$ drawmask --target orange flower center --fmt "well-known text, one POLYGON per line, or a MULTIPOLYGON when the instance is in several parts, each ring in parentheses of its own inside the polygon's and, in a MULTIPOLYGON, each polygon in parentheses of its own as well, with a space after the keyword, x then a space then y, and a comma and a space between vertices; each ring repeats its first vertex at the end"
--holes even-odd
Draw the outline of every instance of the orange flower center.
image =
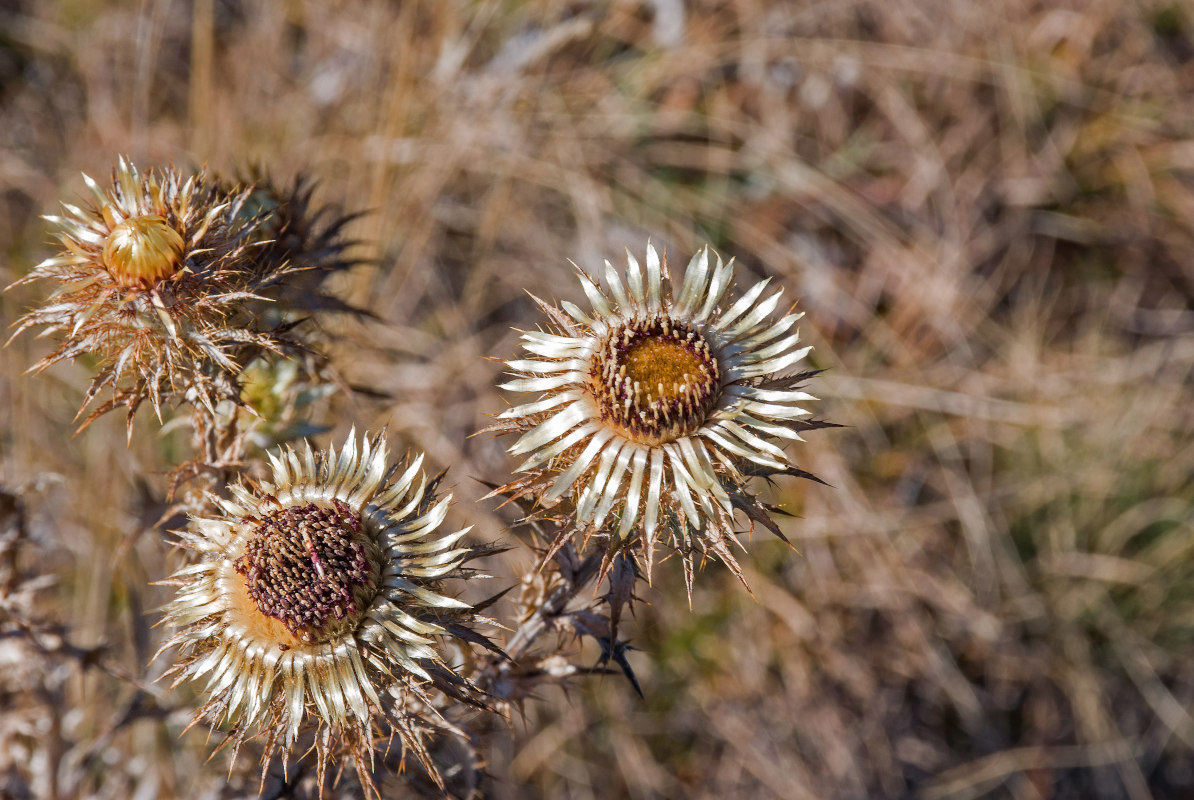
POLYGON ((102 256, 104 265, 115 281, 122 286, 150 288, 179 270, 185 246, 183 238, 168 222, 164 217, 156 215, 144 215, 127 219, 113 227, 104 244, 102 256))
POLYGON ((648 320, 626 323, 610 332, 591 363, 589 387, 598 403, 603 420, 620 427, 629 438, 648 444, 667 442, 695 432, 715 407, 721 388, 718 362, 701 334, 686 324, 661 315, 648 320))
POLYGON ((310 504, 286 508, 269 515, 257 526, 242 555, 232 566, 244 577, 248 594, 262 614, 280 620, 295 637, 304 642, 325 641, 335 633, 338 621, 355 622, 370 600, 376 577, 374 568, 361 541, 361 517, 343 502, 336 500, 332 509, 310 504))
POLYGON ((622 355, 621 362, 625 367, 627 379, 642 386, 648 398, 671 402, 679 399, 684 387, 703 377, 702 368, 708 364, 696 350, 672 338, 646 336, 634 341, 622 355))

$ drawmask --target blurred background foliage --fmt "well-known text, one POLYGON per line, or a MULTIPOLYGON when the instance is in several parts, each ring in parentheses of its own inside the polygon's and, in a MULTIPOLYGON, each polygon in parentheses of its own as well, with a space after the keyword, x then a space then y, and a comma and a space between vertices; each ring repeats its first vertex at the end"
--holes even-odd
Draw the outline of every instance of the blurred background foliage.
MULTIPOLYGON (((456 521, 493 540, 504 538, 510 510, 471 502, 512 468, 500 442, 469 435, 507 403, 493 385, 521 327, 540 319, 526 294, 580 300, 567 258, 589 270, 650 238, 681 262, 707 241, 753 276, 772 276, 805 311, 823 415, 851 427, 818 433, 794 452, 831 486, 775 485, 797 553, 761 534, 747 542, 751 598, 722 567, 704 570, 689 611, 677 562, 664 562, 633 626, 643 701, 616 675, 546 693, 487 748, 490 796, 602 798, 1176 798, 1194 795, 1194 385, 1194 6, 1188 2, 887 0, 348 1, 344 0, 3 0, 0 4, 0 283, 14 281, 51 250, 42 215, 82 194, 80 170, 101 178, 122 152, 138 162, 316 178, 318 198, 365 214, 349 228, 362 265, 340 289, 379 318, 328 326, 329 345, 346 382, 369 391, 314 401, 314 423, 390 428, 393 443, 423 449, 457 484, 456 521)), ((0 479, 7 542, 23 529, 31 540, 0 563, 54 582, 19 600, 54 625, 33 645, 0 619, 0 797, 237 797, 257 790, 249 758, 228 778, 222 755, 206 766, 205 733, 184 728, 186 695, 150 684, 163 588, 150 586, 176 558, 157 531, 167 468, 181 444, 145 418, 127 448, 121 419, 104 419, 72 439, 72 417, 89 375, 81 364, 22 378, 47 344, 25 336, 0 352, 0 479)), ((502 588, 534 557, 523 548, 489 564, 502 588)), ((26 288, 0 296, 9 323, 35 296, 26 288)))

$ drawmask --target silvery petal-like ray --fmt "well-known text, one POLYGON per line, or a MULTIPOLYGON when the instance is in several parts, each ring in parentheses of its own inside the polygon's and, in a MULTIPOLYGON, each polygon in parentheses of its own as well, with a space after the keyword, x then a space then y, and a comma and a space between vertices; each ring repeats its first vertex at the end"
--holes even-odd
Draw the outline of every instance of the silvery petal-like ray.
POLYGON ((707 246, 700 249, 691 259, 686 269, 680 292, 675 308, 677 314, 686 317, 691 316, 697 307, 697 303, 702 301, 708 284, 709 251, 707 246))
POLYGON ((568 359, 559 361, 547 361, 521 360, 509 362, 507 366, 512 370, 536 374, 547 374, 565 371, 580 371, 588 368, 587 360, 575 359, 568 359))
POLYGON ((804 314, 790 314, 773 324, 764 324, 760 326, 761 330, 753 331, 748 335, 740 336, 732 341, 727 343, 727 347, 737 352, 752 351, 787 333, 804 314))
POLYGON ((584 340, 575 337, 538 331, 529 331, 522 333, 521 338, 524 342, 524 348, 529 343, 536 343, 545 345, 574 346, 581 344, 584 340))
POLYGON ((782 463, 786 460, 786 456, 780 448, 750 433, 734 421, 723 421, 718 428, 732 435, 749 447, 755 453, 751 460, 757 460, 760 456, 769 455, 774 462, 782 463))
POLYGON ((781 289, 748 310, 737 323, 731 326, 724 322, 720 329, 727 340, 732 341, 745 334, 751 329, 762 322, 777 306, 782 296, 782 289, 781 289))
POLYGON ((691 486, 692 482, 683 461, 683 457, 670 445, 665 445, 665 452, 668 458, 672 473, 675 494, 685 514, 689 525, 698 526, 701 518, 693 501, 691 486))
POLYGON ((743 407, 744 412, 755 415, 767 415, 777 420, 794 419, 803 416, 807 416, 810 412, 800 407, 754 402, 747 402, 743 407))
POLYGON ((595 327, 598 325, 597 321, 585 314, 579 307, 569 301, 563 301, 560 305, 563 310, 577 322, 590 327, 595 327))
POLYGON ((799 334, 797 333, 781 339, 767 346, 750 350, 741 356, 742 363, 756 363, 768 361, 792 349, 800 340, 799 334))
POLYGON ((709 489, 716 481, 716 475, 703 470, 693 446, 693 437, 682 437, 675 442, 675 444, 682 456, 691 477, 693 486, 699 489, 709 489))
POLYGON ((657 311, 662 307, 661 287, 662 277, 660 259, 654 247, 648 242, 646 259, 647 277, 647 305, 648 311, 657 311))
POLYGON ((582 473, 589 468, 602 447, 614 436, 614 432, 610 430, 603 430, 596 433, 579 456, 572 465, 557 477, 552 487, 544 496, 543 501, 547 503, 552 503, 565 492, 569 490, 582 473))
POLYGON ((577 268, 578 276, 583 290, 594 310, 599 318, 607 318, 611 316, 613 312, 607 300, 590 278, 577 268))
POLYGON ((605 488, 618 453, 625 442, 621 440, 614 440, 603 449, 601 457, 594 479, 588 485, 588 493, 580 498, 577 508, 577 518, 589 525, 592 521, 595 506, 605 488))
POLYGON ((650 479, 644 519, 645 535, 648 540, 654 539, 659 509, 663 500, 664 454, 661 448, 654 448, 650 451, 651 465, 650 479))
POLYGON ((604 262, 606 284, 612 294, 618 310, 624 313, 626 309, 629 305, 629 301, 621 280, 613 266, 607 259, 604 262))
POLYGON ((714 330, 723 331, 753 307, 758 298, 770 283, 769 277, 752 287, 713 322, 711 326, 714 330))
MULTIPOLYGON (((406 470, 389 488, 383 489, 373 502, 380 507, 392 509, 393 505, 406 496, 414 479, 421 471, 424 456, 421 452, 413 459, 406 470)), ((421 485, 420 488, 413 493, 415 502, 421 497, 423 490, 421 485)), ((399 520, 410 512, 405 509, 395 515, 399 520)))
POLYGON ((577 400, 534 429, 523 435, 515 445, 510 448, 509 452, 515 455, 521 454, 551 441, 589 417, 589 402, 582 398, 577 400))
POLYGON ((538 341, 532 339, 524 341, 523 346, 529 353, 551 359, 560 359, 587 358, 591 356, 591 343, 581 340, 572 340, 566 343, 538 341))
POLYGON ((510 381, 499 387, 510 391, 529 392, 546 392, 568 387, 583 383, 586 374, 579 372, 570 372, 548 377, 521 379, 510 381))
POLYGON ((622 489, 622 480, 628 469, 635 450, 633 445, 628 444, 620 450, 614 462, 613 467, 597 507, 594 513, 593 526, 599 529, 612 508, 622 489))
POLYGON ((734 259, 723 265, 722 260, 718 255, 716 268, 714 272, 712 281, 703 305, 695 319, 702 322, 709 318, 729 286, 731 281, 734 265, 734 259))
POLYGON ((635 447, 631 469, 630 485, 627 494, 626 501, 619 527, 618 536, 620 540, 626 540, 638 518, 640 500, 649 451, 643 447, 635 447))
POLYGON ((643 280, 638 262, 628 249, 626 252, 628 261, 627 280, 632 302, 635 306, 645 306, 646 302, 646 295, 644 289, 643 280))
POLYGON ((589 435, 600 429, 599 424, 590 422, 577 428, 556 442, 541 449, 535 453, 518 467, 517 471, 524 472, 532 469, 562 453, 570 447, 582 440, 585 436, 589 435))
POLYGON ((711 425, 702 430, 703 435, 723 449, 743 459, 778 469, 783 469, 786 465, 779 461, 764 454, 760 454, 732 438, 720 429, 719 425, 711 425))
POLYGON ((812 348, 808 346, 758 364, 743 364, 734 368, 733 373, 736 377, 747 378, 752 378, 775 375, 802 360, 812 348))
POLYGON ((753 428, 767 435, 794 441, 804 441, 798 432, 786 424, 782 424, 761 420, 747 415, 743 415, 734 420, 745 427, 753 428))
POLYGON ((725 391, 728 396, 745 398, 768 403, 784 403, 817 400, 815 396, 802 391, 776 390, 767 390, 752 386, 729 386, 725 391))
POLYGON ((505 419, 532 416, 556 407, 562 404, 580 399, 580 395, 573 391, 568 391, 553 395, 536 402, 514 407, 498 415, 499 419, 505 419))

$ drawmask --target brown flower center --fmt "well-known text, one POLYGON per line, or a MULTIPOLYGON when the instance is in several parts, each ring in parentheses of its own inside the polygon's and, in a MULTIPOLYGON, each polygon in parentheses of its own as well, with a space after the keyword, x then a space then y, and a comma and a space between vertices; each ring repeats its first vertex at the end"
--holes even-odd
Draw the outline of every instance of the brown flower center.
POLYGON ((374 568, 361 541, 361 517, 342 502, 334 499, 334 509, 310 504, 282 509, 266 517, 255 529, 242 556, 234 562, 234 569, 244 576, 247 592, 261 613, 281 621, 295 637, 305 642, 325 641, 337 633, 337 621, 355 622, 358 615, 368 604, 376 581, 374 568))
POLYGON ((715 407, 720 391, 720 372, 717 360, 702 335, 685 323, 660 315, 647 320, 624 323, 610 332, 591 361, 589 386, 598 404, 602 419, 621 428, 629 438, 648 444, 667 442, 696 431, 715 407))
POLYGON ((127 219, 115 225, 105 241, 102 256, 104 265, 115 281, 122 286, 149 288, 178 271, 185 246, 183 238, 164 217, 156 215, 145 215, 127 219))

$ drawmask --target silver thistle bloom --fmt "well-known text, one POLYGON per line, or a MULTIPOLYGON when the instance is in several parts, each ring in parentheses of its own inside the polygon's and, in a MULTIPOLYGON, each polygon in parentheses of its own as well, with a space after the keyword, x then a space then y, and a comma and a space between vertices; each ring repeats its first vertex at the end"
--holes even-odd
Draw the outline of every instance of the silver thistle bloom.
POLYGON ((757 283, 732 302, 723 302, 732 283, 735 262, 712 261, 707 247, 691 258, 678 294, 674 299, 667 264, 648 243, 645 270, 629 252, 625 281, 608 261, 604 262, 605 292, 581 271, 578 278, 592 306, 591 314, 566 301, 558 309, 536 299, 554 324, 554 330, 524 332, 521 343, 531 357, 506 364, 516 377, 501 388, 542 395, 538 400, 508 409, 489 430, 522 433, 509 452, 526 458, 517 469, 523 476, 497 490, 550 508, 562 500, 571 500, 572 525, 586 535, 609 535, 611 553, 631 543, 645 548, 649 573, 656 540, 665 540, 683 553, 690 587, 694 553, 712 552, 742 577, 728 545, 733 539, 736 510, 780 535, 765 506, 748 489, 750 476, 786 474, 813 477, 797 468, 778 443, 800 439, 800 430, 830 425, 802 419, 810 413, 799 404, 815 399, 799 387, 814 372, 791 372, 811 348, 799 346, 795 325, 803 313, 772 318, 783 291, 764 297, 769 280, 757 283))
POLYGON ((59 347, 32 367, 34 371, 87 353, 98 357, 98 371, 83 402, 84 408, 105 388, 113 394, 84 421, 84 426, 107 411, 122 406, 128 408, 131 434, 132 414, 148 399, 160 418, 163 400, 180 396, 211 411, 220 400, 238 401, 237 375, 254 355, 297 348, 277 330, 261 328, 248 303, 298 268, 285 262, 259 258, 261 216, 243 214, 247 190, 224 187, 201 172, 187 177, 172 168, 142 173, 129 161, 121 157, 106 188, 84 174, 91 197, 81 205, 63 204, 63 215, 45 218, 57 227, 61 252, 41 262, 14 286, 43 279, 54 284, 50 298, 18 320, 16 333, 37 326, 58 339, 59 347))
POLYGON ((439 531, 452 497, 435 495, 438 478, 430 480, 420 470, 422 455, 403 467, 389 464, 381 436, 358 443, 354 431, 339 452, 287 449, 271 457, 272 482, 232 484, 230 498, 217 500, 221 515, 193 518, 191 529, 180 533, 181 544, 198 559, 172 576, 178 594, 166 608, 164 622, 177 631, 161 648, 179 647, 179 659, 167 673, 182 681, 198 681, 205 700, 194 719, 226 726, 235 752, 247 738, 264 737, 263 772, 276 749, 286 758, 304 731, 313 728, 320 786, 329 757, 344 750, 353 758, 365 785, 372 788, 373 737, 393 732, 439 782, 424 740, 427 731, 455 729, 435 708, 445 696, 483 708, 485 703, 474 686, 456 673, 440 654, 440 643, 493 645, 470 627, 482 621, 467 604, 444 593, 443 580, 471 575, 462 565, 487 550, 459 544, 469 529, 448 533, 439 531))

